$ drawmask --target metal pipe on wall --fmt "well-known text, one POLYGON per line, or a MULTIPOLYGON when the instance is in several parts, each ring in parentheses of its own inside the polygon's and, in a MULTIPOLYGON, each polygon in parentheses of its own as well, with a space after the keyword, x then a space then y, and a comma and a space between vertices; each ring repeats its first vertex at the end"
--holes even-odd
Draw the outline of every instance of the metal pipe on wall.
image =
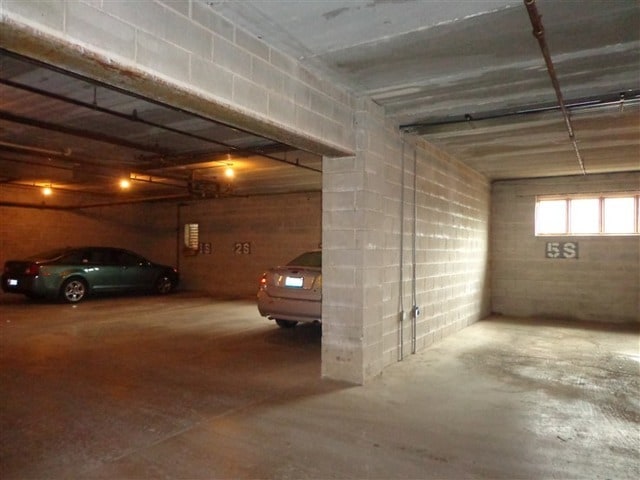
POLYGON ((400 258, 399 262, 400 266, 399 297, 400 316, 399 321, 399 359, 401 362, 404 358, 404 322, 405 318, 404 301, 404 221, 405 215, 404 211, 405 193, 405 146, 406 142, 403 135, 401 135, 402 144, 401 147, 401 184, 400 207, 400 258))
POLYGON ((412 247, 412 304, 411 315, 412 319, 411 342, 412 354, 416 354, 417 326, 417 293, 416 289, 417 275, 416 245, 417 233, 417 215, 418 211, 417 204, 417 147, 414 147, 413 158, 413 224, 412 247))
POLYGON ((533 36, 537 39, 543 55, 550 78, 556 94, 557 99, 565 121, 566 127, 580 167, 582 174, 586 175, 584 164, 575 136, 569 112, 566 107, 555 70, 544 35, 544 30, 540 14, 538 12, 535 0, 523 0, 529 16, 533 29, 533 36))

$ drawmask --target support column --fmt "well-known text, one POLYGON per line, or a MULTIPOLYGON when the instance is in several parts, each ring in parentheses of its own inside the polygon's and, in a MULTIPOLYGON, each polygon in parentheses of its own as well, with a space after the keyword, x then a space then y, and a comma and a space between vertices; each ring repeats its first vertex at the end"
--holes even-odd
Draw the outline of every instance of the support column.
POLYGON ((378 107, 363 99, 359 101, 356 116, 356 153, 355 157, 325 158, 323 166, 323 321, 322 376, 359 384, 380 373, 383 367, 383 307, 384 241, 385 146, 389 131, 384 129, 384 117, 378 107))

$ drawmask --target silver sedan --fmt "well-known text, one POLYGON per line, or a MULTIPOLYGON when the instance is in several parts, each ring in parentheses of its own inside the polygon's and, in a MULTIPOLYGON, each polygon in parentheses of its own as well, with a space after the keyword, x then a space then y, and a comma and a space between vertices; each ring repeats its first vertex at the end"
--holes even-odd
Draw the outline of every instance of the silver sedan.
POLYGON ((271 268, 262 275, 257 296, 258 309, 261 315, 275 321, 282 328, 292 328, 299 322, 321 322, 322 282, 322 250, 313 250, 300 255, 286 265, 271 268))

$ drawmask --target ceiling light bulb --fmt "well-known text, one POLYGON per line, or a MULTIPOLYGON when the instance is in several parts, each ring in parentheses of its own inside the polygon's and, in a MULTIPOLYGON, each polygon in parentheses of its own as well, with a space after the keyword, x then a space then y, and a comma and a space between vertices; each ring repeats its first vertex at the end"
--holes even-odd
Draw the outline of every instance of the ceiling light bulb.
POLYGON ((233 178, 234 176, 234 171, 231 167, 227 167, 225 171, 225 176, 228 178, 233 178))
POLYGON ((42 190, 43 195, 48 196, 50 196, 52 193, 52 189, 49 187, 44 187, 42 190))
POLYGON ((122 179, 119 184, 121 189, 128 189, 130 186, 130 181, 126 179, 122 179))

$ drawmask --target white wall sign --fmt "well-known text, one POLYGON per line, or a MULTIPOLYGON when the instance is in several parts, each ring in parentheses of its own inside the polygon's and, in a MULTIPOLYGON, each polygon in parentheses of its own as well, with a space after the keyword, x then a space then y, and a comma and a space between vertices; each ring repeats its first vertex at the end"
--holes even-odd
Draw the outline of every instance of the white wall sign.
POLYGON ((547 242, 546 247, 545 254, 546 258, 559 259, 578 259, 578 242, 547 242))
POLYGON ((236 255, 246 255, 251 254, 251 246, 250 242, 236 242, 234 245, 234 251, 236 255))

